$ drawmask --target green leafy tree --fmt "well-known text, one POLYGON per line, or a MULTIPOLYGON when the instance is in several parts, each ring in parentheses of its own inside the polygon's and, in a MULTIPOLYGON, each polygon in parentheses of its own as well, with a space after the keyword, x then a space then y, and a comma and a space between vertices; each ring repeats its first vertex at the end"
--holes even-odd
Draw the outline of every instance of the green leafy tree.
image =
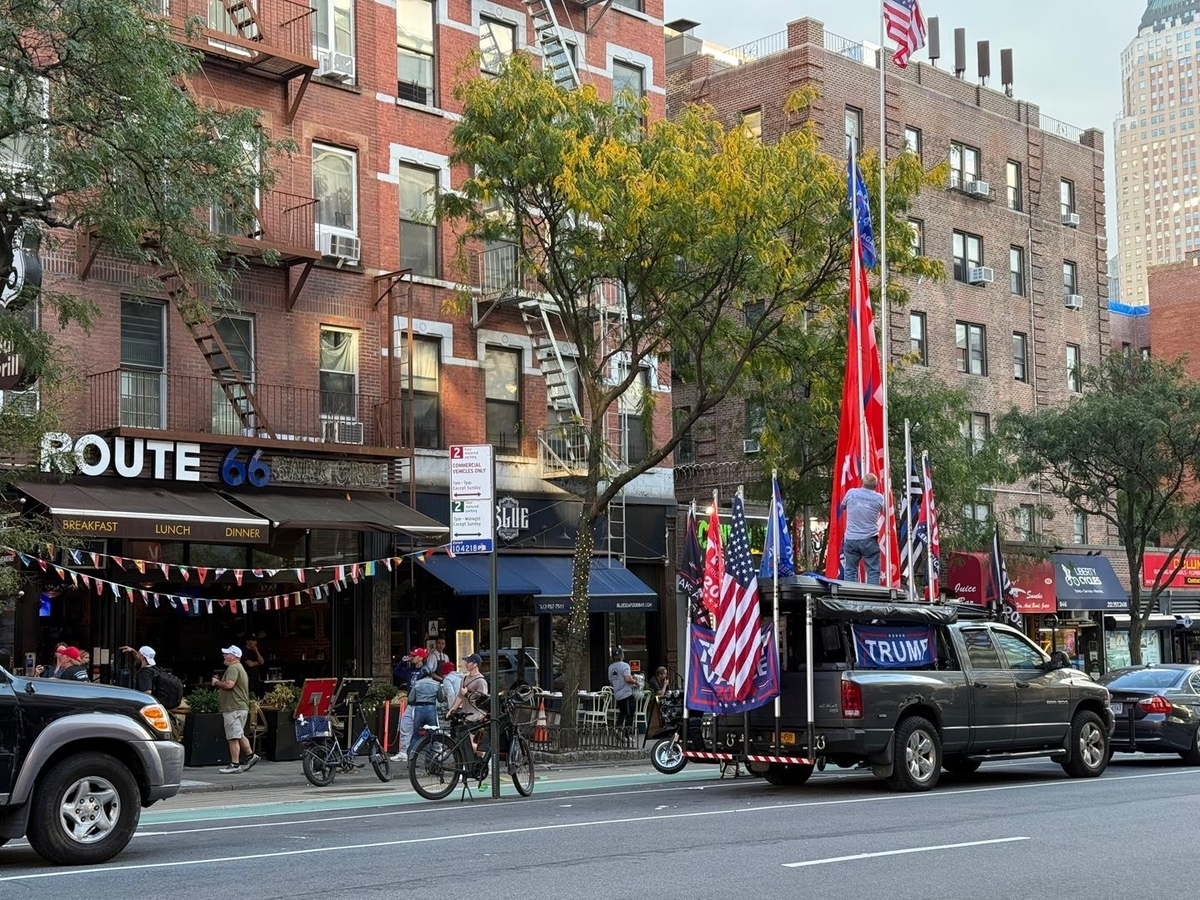
MULTIPOLYGON (((200 69, 200 55, 173 38, 158 4, 136 0, 0 0, 0 283, 7 282, 14 269, 14 246, 44 253, 76 236, 103 253, 119 256, 144 273, 146 290, 170 289, 186 314, 195 315, 209 303, 226 303, 237 266, 229 260, 227 239, 209 230, 208 209, 219 208, 228 230, 247 234, 253 231, 256 194, 271 187, 273 158, 291 145, 271 141, 260 127, 257 109, 226 110, 198 101, 188 86, 200 69)), ((71 369, 54 353, 51 323, 88 325, 96 312, 77 282, 46 278, 39 289, 29 286, 0 316, 0 346, 19 355, 31 376, 39 381, 44 411, 33 416, 18 404, 6 404, 0 412, 0 454, 19 458, 49 423, 54 391, 66 389, 71 369)), ((12 594, 14 572, 0 568, 0 597, 12 594)), ((10 544, 21 532, 5 531, 10 544)))
POLYGON ((1197 461, 1200 450, 1200 385, 1186 377, 1182 363, 1124 357, 1112 354, 1100 366, 1083 372, 1084 394, 1068 406, 1034 413, 1010 412, 1000 422, 1023 472, 1078 510, 1109 523, 1124 548, 1130 574, 1131 662, 1141 664, 1141 636, 1160 596, 1200 538, 1200 503, 1196 495, 1197 461), (1146 548, 1160 544, 1168 551, 1147 593, 1140 584, 1146 548))
MULTIPOLYGON (((562 319, 563 339, 575 345, 584 395, 579 425, 588 440, 586 474, 575 487, 582 498, 565 653, 563 722, 571 724, 588 644, 588 587, 596 527, 609 504, 630 481, 665 460, 689 428, 741 385, 752 357, 786 323, 798 324, 808 308, 823 309, 845 293, 848 240, 844 163, 820 152, 816 130, 799 126, 773 145, 763 146, 740 128, 725 131, 704 108, 690 107, 673 120, 642 125, 646 108, 625 97, 614 104, 601 100, 592 86, 563 92, 519 54, 498 78, 470 80, 458 88, 464 115, 453 131, 453 162, 471 173, 457 194, 440 197, 440 214, 461 224, 464 240, 509 241, 520 249, 520 267, 562 319), (670 433, 650 436, 642 459, 624 465, 604 447, 605 419, 637 381, 641 367, 666 360, 673 351, 678 373, 693 388, 691 414, 677 418, 670 433), (615 285, 625 303, 616 329, 599 328, 606 290, 615 285), (761 303, 762 315, 743 316, 743 303, 761 303)), ((644 415, 652 413, 653 393, 643 392, 640 400, 644 415)))

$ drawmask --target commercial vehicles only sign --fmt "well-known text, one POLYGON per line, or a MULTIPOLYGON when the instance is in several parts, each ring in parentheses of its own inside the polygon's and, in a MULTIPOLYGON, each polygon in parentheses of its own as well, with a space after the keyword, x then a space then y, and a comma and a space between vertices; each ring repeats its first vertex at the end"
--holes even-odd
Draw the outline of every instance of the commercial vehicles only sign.
POLYGON ((451 552, 455 554, 475 554, 492 552, 495 546, 494 481, 493 449, 491 445, 451 445, 449 449, 451 522, 451 552))

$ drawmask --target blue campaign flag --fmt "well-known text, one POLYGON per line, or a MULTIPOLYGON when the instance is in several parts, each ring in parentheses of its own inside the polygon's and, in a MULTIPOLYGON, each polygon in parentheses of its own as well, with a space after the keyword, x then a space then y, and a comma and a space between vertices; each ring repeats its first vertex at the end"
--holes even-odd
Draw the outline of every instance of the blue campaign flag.
POLYGON ((868 193, 856 158, 852 155, 848 164, 848 185, 847 192, 853 225, 858 233, 862 264, 867 270, 875 267, 877 258, 868 193))
POLYGON ((780 578, 794 575, 794 558, 792 537, 785 513, 781 493, 777 479, 773 477, 772 509, 768 517, 765 545, 763 550, 759 574, 760 579, 773 578, 775 565, 774 552, 776 539, 779 547, 779 563, 778 574, 780 578))
POLYGON ((780 694, 779 665, 773 623, 761 624, 759 648, 750 695, 741 700, 737 700, 734 686, 726 682, 714 669, 714 653, 715 631, 696 624, 689 625, 689 667, 686 702, 690 710, 722 715, 742 713, 761 707, 780 694))
POLYGON ((865 668, 911 668, 936 663, 936 647, 933 628, 929 626, 884 626, 852 625, 858 665, 865 668))

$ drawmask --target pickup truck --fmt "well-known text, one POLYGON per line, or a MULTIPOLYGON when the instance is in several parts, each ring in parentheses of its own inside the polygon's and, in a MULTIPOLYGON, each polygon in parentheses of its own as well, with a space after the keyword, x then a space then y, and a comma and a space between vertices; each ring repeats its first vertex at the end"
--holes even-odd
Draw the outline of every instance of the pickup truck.
POLYGON ((105 862, 126 847, 136 828, 142 807, 175 795, 181 787, 184 748, 172 739, 168 712, 149 695, 124 688, 62 680, 17 677, 0 667, 0 843, 26 835, 33 850, 48 861, 62 866, 105 862))
MULTIPOLYGON (((1045 756, 1058 761, 1070 777, 1093 777, 1102 774, 1109 760, 1109 739, 1114 723, 1107 689, 1062 662, 1054 661, 1019 630, 987 619, 980 608, 904 601, 885 589, 802 576, 781 583, 780 628, 782 636, 780 722, 776 724, 772 703, 750 713, 750 755, 786 755, 790 762, 750 761, 750 769, 775 784, 802 784, 817 764, 850 767, 865 763, 895 790, 924 791, 936 786, 942 770, 970 774, 988 759, 1045 756), (811 673, 815 709, 810 721, 807 697, 811 673), (806 657, 811 603, 812 667, 806 657)), ((735 750, 741 742, 742 716, 726 716, 717 720, 716 743, 735 750)))

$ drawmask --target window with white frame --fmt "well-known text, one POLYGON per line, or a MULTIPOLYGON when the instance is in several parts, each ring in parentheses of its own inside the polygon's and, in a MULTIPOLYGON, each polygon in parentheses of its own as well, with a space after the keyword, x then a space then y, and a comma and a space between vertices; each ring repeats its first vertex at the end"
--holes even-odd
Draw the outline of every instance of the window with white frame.
POLYGON ((354 17, 353 0, 312 0, 313 10, 313 38, 314 54, 319 62, 318 73, 335 77, 342 76, 352 80, 355 74, 354 17))
MULTIPOLYGON (((261 207, 261 191, 256 184, 253 196, 247 199, 254 205, 249 209, 245 208, 245 201, 231 198, 214 203, 210 211, 210 227, 215 233, 231 236, 255 236, 261 233, 258 218, 261 207)), ((244 155, 243 172, 247 178, 257 179, 261 170, 261 160, 254 145, 248 142, 243 142, 244 155)))
POLYGON ((1014 511, 1015 527, 1018 539, 1025 542, 1033 541, 1035 526, 1035 514, 1034 507, 1029 504, 1022 504, 1014 511))
POLYGON ((358 372, 358 332, 347 329, 323 326, 320 328, 319 365, 320 413, 324 418, 356 419, 358 372))
POLYGON ((480 69, 482 74, 493 76, 499 75, 504 65, 512 56, 517 47, 516 29, 515 25, 486 17, 480 17, 480 69))
POLYGON ((851 152, 862 153, 863 114, 861 109, 851 106, 846 106, 844 127, 845 137, 845 151, 848 156, 851 152))
POLYGON ((926 316, 925 312, 910 311, 910 353, 918 364, 924 366, 928 365, 926 333, 926 316))
POLYGON ((763 116, 761 106, 750 109, 741 112, 741 126, 745 134, 752 140, 761 143, 763 116))
MULTIPOLYGON (((215 329, 228 351, 228 358, 249 385, 254 381, 254 338, 253 319, 241 316, 224 316, 214 322, 215 329)), ((212 401, 212 430, 214 434, 241 435, 244 427, 239 410, 249 409, 244 388, 238 384, 223 386, 214 379, 210 390, 212 401)), ((220 356, 214 358, 214 366, 222 365, 222 360, 220 356)))
POLYGON ((619 107, 625 109, 635 107, 643 99, 645 92, 645 73, 642 67, 614 60, 612 64, 612 89, 613 103, 619 107))
POLYGON ((958 142, 952 142, 950 148, 951 188, 965 188, 968 183, 979 180, 980 164, 980 154, 978 149, 969 146, 958 142))
MULTIPOLYGON (((648 447, 647 423, 645 414, 649 379, 647 367, 641 366, 630 385, 621 396, 619 401, 620 423, 621 432, 620 437, 621 445, 619 449, 622 458, 628 465, 634 465, 645 459, 648 447)), ((620 377, 624 380, 629 374, 627 362, 620 366, 620 377)))
POLYGON ((440 449, 440 352, 441 342, 439 338, 414 336, 412 356, 412 397, 410 403, 409 392, 409 354, 407 337, 402 339, 400 350, 401 363, 399 381, 399 387, 402 396, 401 407, 401 433, 404 446, 428 449, 440 449), (410 440, 410 415, 413 432, 410 440))
POLYGON ((399 164, 399 174, 401 268, 411 268, 414 275, 435 278, 440 276, 438 261, 438 226, 433 216, 438 186, 438 171, 403 164, 399 164))
POLYGON ((486 439, 501 454, 519 454, 521 449, 521 375, 522 351, 492 346, 486 346, 484 360, 485 386, 485 419, 486 439))
POLYGON ((122 298, 121 305, 120 340, 121 425, 125 427, 160 429, 166 427, 165 416, 166 392, 165 388, 166 340, 165 304, 122 298))
POLYGON ((335 255, 331 236, 357 237, 357 155, 355 151, 313 143, 313 195, 316 199, 315 222, 318 248, 322 253, 335 255))
POLYGON ((1068 343, 1066 347, 1067 385, 1070 391, 1078 393, 1082 391, 1082 378, 1081 369, 1082 365, 1080 345, 1068 343))
POLYGON ((49 114, 49 87, 47 79, 23 77, 9 69, 0 67, 0 94, 4 99, 7 118, 5 131, 10 131, 9 135, 0 139, 0 170, 15 174, 31 168, 36 154, 45 154, 41 144, 43 128, 39 121, 49 114))
POLYGON ((613 0, 613 5, 623 8, 639 12, 644 12, 644 7, 643 0, 613 0))
POLYGON ((434 32, 435 4, 430 0, 397 0, 397 99, 428 106, 436 106, 435 83, 436 76, 434 32))

